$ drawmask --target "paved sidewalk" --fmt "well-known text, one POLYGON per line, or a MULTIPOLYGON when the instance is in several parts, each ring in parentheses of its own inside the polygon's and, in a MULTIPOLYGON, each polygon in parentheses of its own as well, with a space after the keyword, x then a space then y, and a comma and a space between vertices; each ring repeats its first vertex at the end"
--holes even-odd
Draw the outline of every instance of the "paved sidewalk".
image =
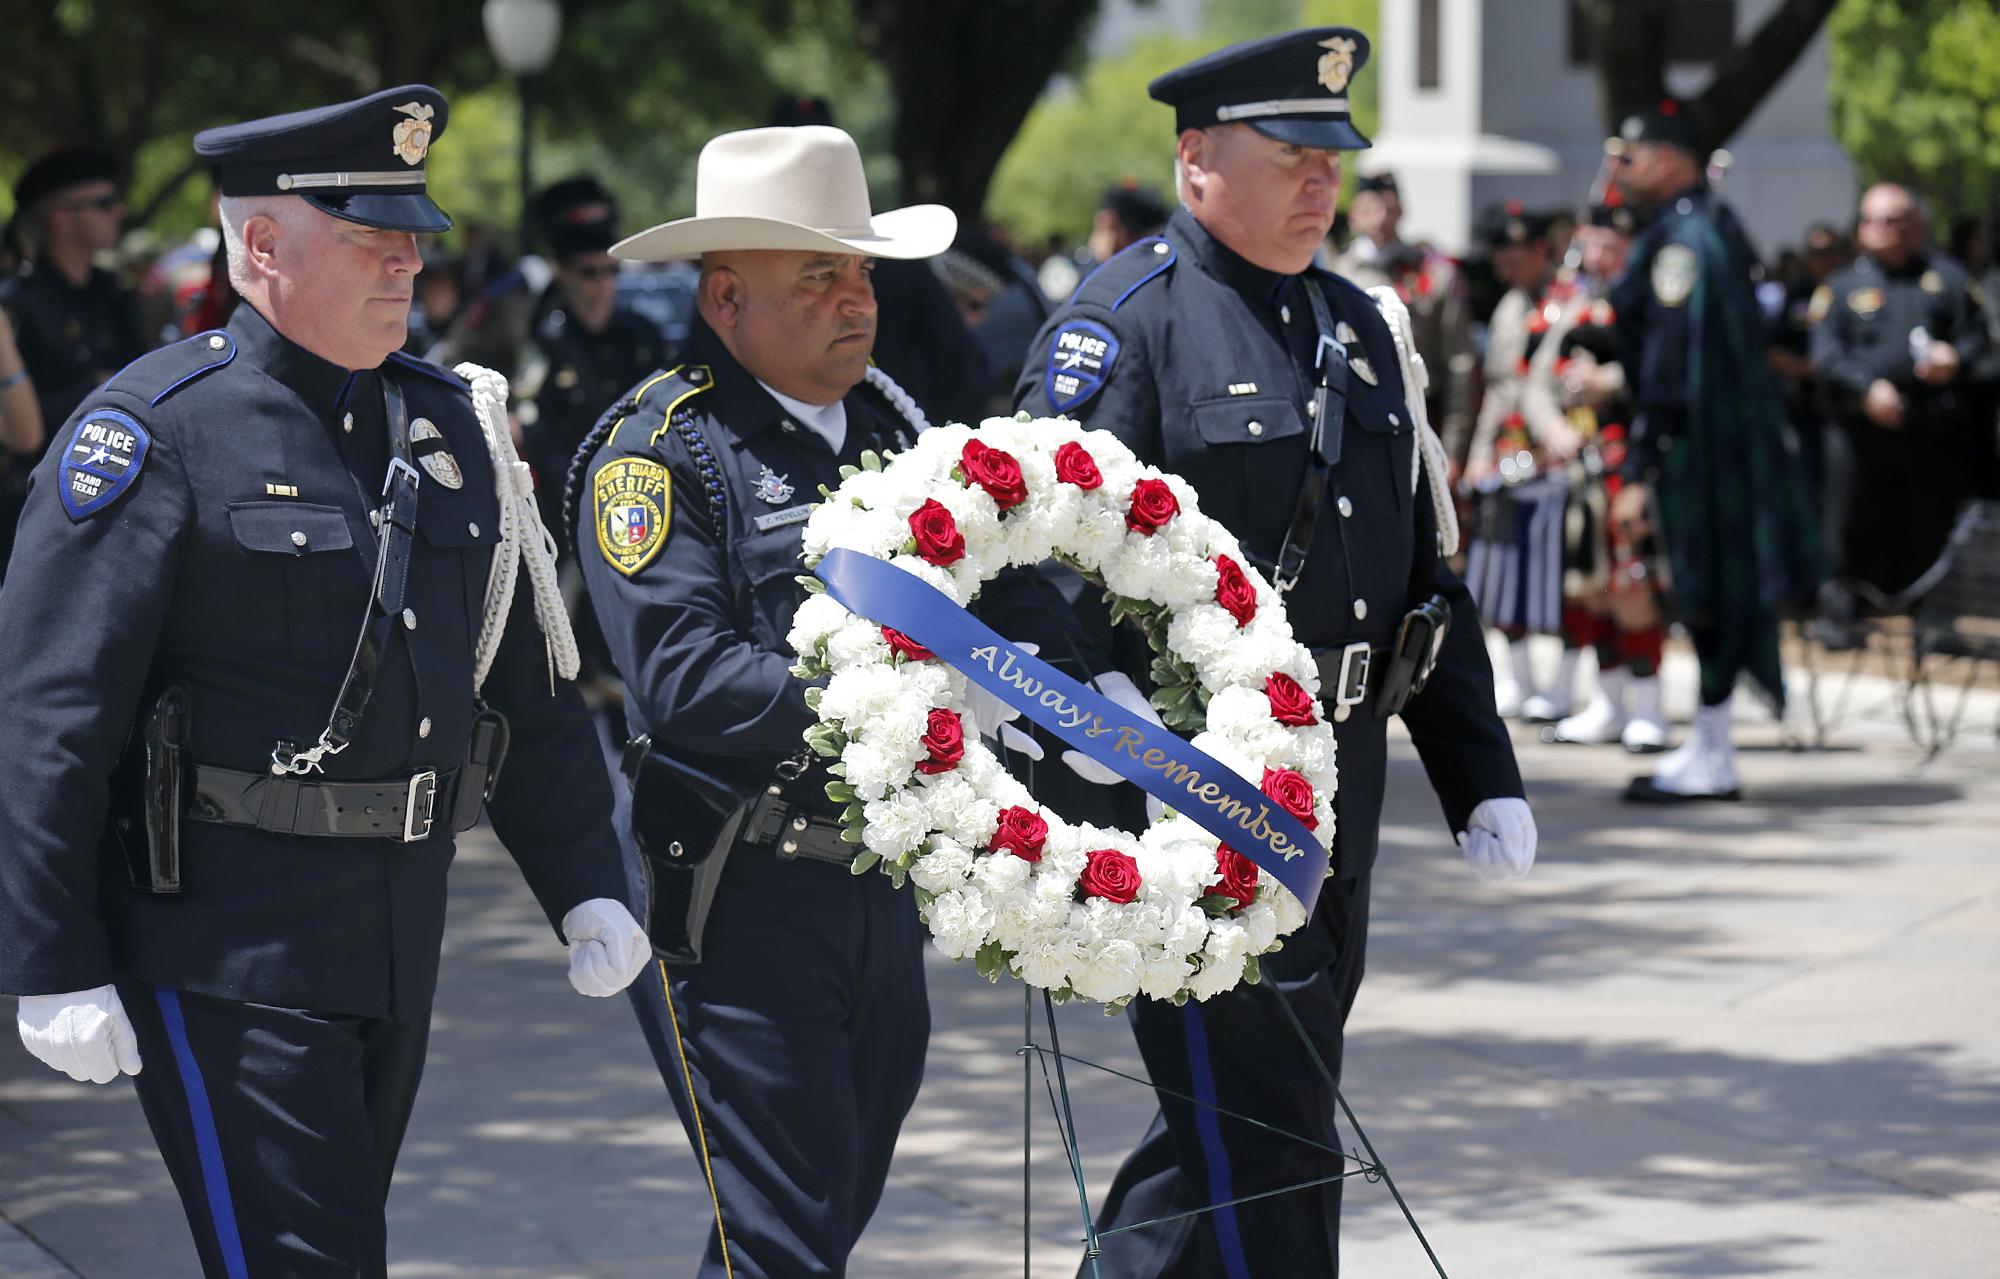
MULTIPOLYGON (((1346 1093, 1456 1279, 1526 1276, 1984 1275, 2000 1268, 2000 773, 1992 693, 1978 694, 1960 745, 1926 766, 1883 710, 1842 725, 1828 752, 1789 754, 1768 722, 1743 729, 1746 803, 1661 813, 1612 802, 1635 763, 1618 751, 1544 746, 1518 735, 1542 832, 1541 865, 1522 885, 1478 884, 1447 847, 1415 757, 1398 747, 1367 979, 1352 1025, 1346 1093)), ((430 1067, 389 1207, 398 1279, 686 1275, 712 1222, 704 1189, 624 1001, 586 1001, 568 991, 556 945, 503 855, 481 836, 462 855, 430 1067)), ((934 958, 928 1082, 899 1149, 889 1194, 851 1270, 857 1279, 1021 1275, 1022 992, 934 958)), ((195 1274, 184 1223, 129 1089, 74 1086, 0 1044, 0 1276, 174 1279, 195 1274)), ((1097 1192, 1152 1113, 1146 1090, 1086 1073, 1072 1075, 1086 1174, 1097 1192)), ((1032 1239, 1036 1277, 1074 1274, 1077 1203, 1039 1093, 1032 1239)), ((1352 1184, 1345 1235, 1348 1273, 1390 1279, 1431 1273, 1382 1187, 1352 1184)), ((1123 1021, 1072 1007, 1058 1021, 1066 1050, 1128 1069, 1138 1066, 1123 1021)), ((1865 687, 1856 706, 1882 705, 1886 688, 1865 687)))

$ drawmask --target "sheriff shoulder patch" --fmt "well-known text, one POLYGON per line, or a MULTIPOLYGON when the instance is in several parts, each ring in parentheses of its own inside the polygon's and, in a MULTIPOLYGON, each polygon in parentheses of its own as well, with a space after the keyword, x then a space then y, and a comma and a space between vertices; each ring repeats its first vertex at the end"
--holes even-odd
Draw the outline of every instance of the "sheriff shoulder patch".
POLYGON ((136 419, 120 411, 105 409, 91 412, 80 421, 66 444, 60 468, 60 500, 72 522, 80 522, 111 505, 129 488, 138 475, 150 446, 150 435, 136 419))
POLYGON ((665 542, 670 519, 670 476, 666 467, 650 458, 620 457, 607 462, 593 477, 593 506, 597 541, 604 558, 623 575, 630 577, 655 558, 665 542))
POLYGON ((1692 291, 1699 271, 1699 264, 1693 249, 1683 244, 1669 244, 1659 250, 1653 261, 1650 276, 1655 297, 1663 306, 1677 307, 1685 303, 1692 291))
POLYGON ((1052 410, 1060 414, 1086 401, 1102 388, 1120 348, 1119 340, 1107 329, 1091 321, 1073 320, 1058 330, 1050 346, 1045 392, 1052 410))

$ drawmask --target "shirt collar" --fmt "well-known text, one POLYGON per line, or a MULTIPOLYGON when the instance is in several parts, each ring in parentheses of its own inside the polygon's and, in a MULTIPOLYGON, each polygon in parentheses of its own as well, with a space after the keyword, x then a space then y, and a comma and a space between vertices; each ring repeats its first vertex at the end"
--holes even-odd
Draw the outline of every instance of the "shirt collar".
POLYGON ((1280 287, 1292 277, 1267 270, 1250 262, 1225 245, 1205 228, 1190 211, 1183 207, 1174 212, 1168 224, 1202 270, 1259 305, 1272 305, 1280 287))
MULTIPOLYGON (((789 420, 796 420, 802 428, 825 440, 817 419, 790 411, 778 396, 740 364, 709 326, 699 318, 695 319, 683 357, 685 363, 709 366, 713 379, 715 402, 709 411, 729 427, 738 446, 765 430, 774 429, 789 420)), ((838 408, 844 429, 842 446, 833 450, 838 456, 848 447, 859 447, 848 408, 853 392, 833 406, 801 406, 822 414, 838 408)), ((869 418, 864 410, 861 418, 864 440, 869 429, 869 418)))
POLYGON ((841 453, 847 433, 847 416, 844 400, 825 405, 816 405, 785 395, 758 378, 758 384, 797 422, 826 442, 835 454, 841 453))
POLYGON ((298 394, 307 405, 324 415, 346 410, 375 388, 378 376, 375 370, 350 370, 319 357, 284 336, 247 300, 238 305, 227 327, 244 359, 298 394))

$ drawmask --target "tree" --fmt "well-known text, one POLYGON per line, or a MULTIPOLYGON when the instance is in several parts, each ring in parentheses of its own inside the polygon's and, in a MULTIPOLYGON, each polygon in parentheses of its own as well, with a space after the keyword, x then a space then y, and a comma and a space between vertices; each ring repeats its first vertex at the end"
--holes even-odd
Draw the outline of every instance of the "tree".
MULTIPOLYGON (((1665 75, 1676 24, 1687 19, 1682 0, 1572 0, 1586 27, 1589 52, 1597 73, 1601 114, 1609 134, 1629 115, 1651 107, 1667 96, 1665 75)), ((1702 93, 1687 103, 1689 116, 1709 147, 1721 146, 1738 131, 1810 43, 1839 0, 1780 0, 1748 39, 1735 43, 1716 64, 1714 76, 1702 93)))
POLYGON ((1987 0, 1843 0, 1830 23, 1830 96, 1835 134, 1853 158, 1864 181, 1895 181, 1926 193, 1948 215, 1990 218, 2000 193, 2000 15, 1987 0))

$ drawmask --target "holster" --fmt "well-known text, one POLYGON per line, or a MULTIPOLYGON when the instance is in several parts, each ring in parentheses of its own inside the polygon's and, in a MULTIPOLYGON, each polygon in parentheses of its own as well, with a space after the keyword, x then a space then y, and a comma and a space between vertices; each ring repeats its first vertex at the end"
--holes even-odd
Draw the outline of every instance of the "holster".
POLYGON ((627 743, 620 766, 631 787, 631 823, 645 884, 645 923, 656 954, 668 963, 699 964, 705 922, 728 852, 758 796, 653 749, 650 736, 641 734, 627 743))
POLYGON ((1389 663, 1377 704, 1377 715, 1386 718, 1401 711, 1411 696, 1421 692, 1436 664, 1452 622, 1450 607, 1442 596, 1435 595, 1403 617, 1389 656, 1389 663))
POLYGON ((482 702, 477 703, 470 729, 467 757, 456 795, 451 828, 457 831, 469 830, 478 822, 484 803, 490 798, 498 779, 510 745, 510 730, 505 717, 482 702))
POLYGON ((177 685, 166 688, 134 727, 133 739, 112 780, 113 807, 111 829, 120 846, 132 885, 139 891, 164 895, 179 894, 183 887, 180 830, 188 789, 189 768, 186 758, 189 727, 189 698, 185 689, 177 685))

